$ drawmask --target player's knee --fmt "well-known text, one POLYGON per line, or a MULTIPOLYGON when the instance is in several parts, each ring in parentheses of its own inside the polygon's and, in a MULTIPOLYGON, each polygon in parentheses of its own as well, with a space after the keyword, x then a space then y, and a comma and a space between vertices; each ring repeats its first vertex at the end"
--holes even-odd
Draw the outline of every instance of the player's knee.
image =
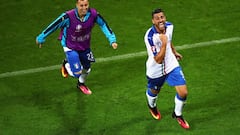
POLYGON ((179 96, 183 98, 187 97, 188 93, 188 91, 186 85, 181 85, 183 86, 176 86, 176 89, 179 96))
POLYGON ((186 98, 188 94, 187 90, 183 90, 185 91, 181 91, 177 94, 181 97, 184 98, 186 98))
POLYGON ((151 93, 155 94, 156 96, 160 91, 161 90, 150 89, 151 93))
POLYGON ((185 95, 186 98, 188 94, 188 91, 186 91, 182 94, 185 95))

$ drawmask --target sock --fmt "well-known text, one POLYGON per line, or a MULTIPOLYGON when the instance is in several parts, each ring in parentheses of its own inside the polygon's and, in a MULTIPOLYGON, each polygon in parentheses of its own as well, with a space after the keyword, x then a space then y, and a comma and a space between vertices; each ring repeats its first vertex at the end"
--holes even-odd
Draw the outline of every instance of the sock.
POLYGON ((177 116, 181 116, 182 114, 182 110, 186 100, 186 98, 183 98, 181 97, 177 94, 176 93, 175 100, 175 107, 174 111, 176 115, 177 116))
POLYGON ((79 82, 81 83, 85 83, 85 81, 87 77, 88 74, 84 73, 82 73, 79 78, 79 82))
POLYGON ((91 70, 90 67, 88 70, 84 69, 83 68, 82 73, 79 78, 79 82, 81 83, 85 83, 86 79, 88 75, 91 70))
POLYGON ((66 62, 65 67, 67 71, 70 76, 74 77, 73 72, 71 70, 69 63, 67 63, 66 62))
POLYGON ((156 107, 157 94, 153 94, 150 89, 147 89, 146 94, 147 99, 148 103, 148 105, 152 108, 156 107))

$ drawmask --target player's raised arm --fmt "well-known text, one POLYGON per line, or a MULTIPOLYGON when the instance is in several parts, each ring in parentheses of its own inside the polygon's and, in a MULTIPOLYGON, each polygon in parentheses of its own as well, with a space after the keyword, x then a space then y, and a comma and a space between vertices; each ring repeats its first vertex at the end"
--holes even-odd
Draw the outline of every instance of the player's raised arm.
POLYGON ((102 31, 108 40, 110 44, 113 48, 113 49, 117 49, 118 45, 116 41, 116 37, 114 33, 110 27, 109 27, 107 23, 99 13, 98 14, 96 21, 96 22, 100 27, 102 31))
POLYGON ((67 13, 64 13, 62 14, 49 25, 36 37, 36 44, 40 46, 38 47, 41 48, 43 43, 44 43, 47 37, 48 36, 59 28, 60 28, 65 25, 67 24, 68 18, 66 14, 67 13))

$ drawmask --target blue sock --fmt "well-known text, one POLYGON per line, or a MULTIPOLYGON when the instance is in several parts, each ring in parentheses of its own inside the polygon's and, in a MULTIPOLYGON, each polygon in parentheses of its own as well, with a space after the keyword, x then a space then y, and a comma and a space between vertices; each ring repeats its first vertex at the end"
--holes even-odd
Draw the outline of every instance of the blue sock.
POLYGON ((152 93, 150 89, 150 88, 147 89, 147 93, 149 96, 156 97, 158 95, 153 93, 152 93))

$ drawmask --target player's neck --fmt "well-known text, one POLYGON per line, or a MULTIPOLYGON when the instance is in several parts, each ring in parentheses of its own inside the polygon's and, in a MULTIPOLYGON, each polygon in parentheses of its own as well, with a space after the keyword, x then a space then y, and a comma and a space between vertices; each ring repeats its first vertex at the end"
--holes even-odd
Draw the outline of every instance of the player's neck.
POLYGON ((156 29, 158 33, 163 34, 167 33, 166 32, 166 29, 162 29, 162 30, 155 26, 156 29))
POLYGON ((84 20, 85 14, 77 14, 79 15, 79 18, 82 22, 84 20))
POLYGON ((166 32, 166 30, 159 30, 158 32, 161 34, 165 34, 166 32))
POLYGON ((83 21, 84 20, 84 16, 80 16, 80 20, 83 21))

